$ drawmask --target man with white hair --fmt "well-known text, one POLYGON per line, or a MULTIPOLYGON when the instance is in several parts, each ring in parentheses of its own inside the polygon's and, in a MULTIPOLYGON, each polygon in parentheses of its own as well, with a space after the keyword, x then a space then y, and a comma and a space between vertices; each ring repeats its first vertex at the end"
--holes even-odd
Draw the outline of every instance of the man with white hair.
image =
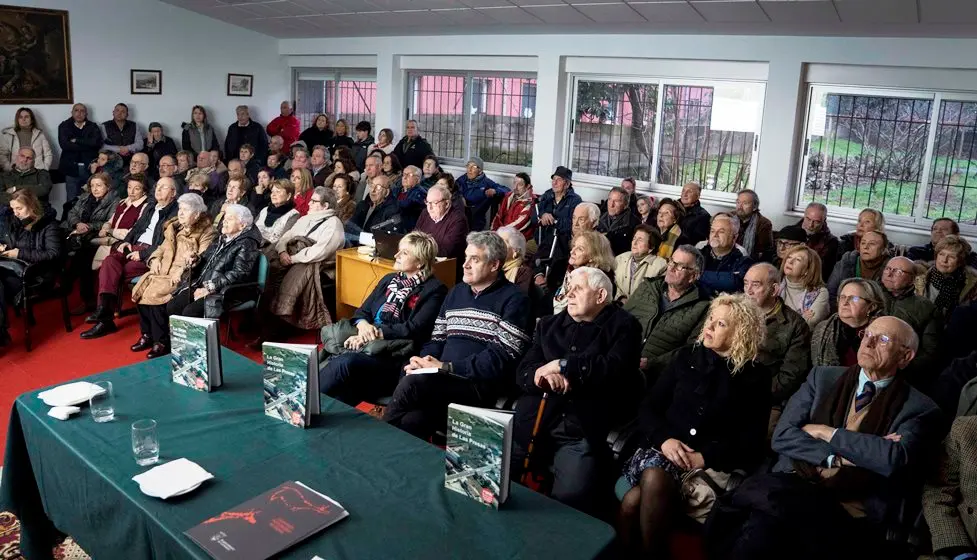
POLYGON ((684 216, 679 223, 682 233, 693 243, 698 243, 708 238, 710 222, 710 213, 703 208, 700 201, 701 187, 698 183, 690 182, 683 186, 681 191, 680 202, 685 212, 684 216))
POLYGON ((447 187, 440 184, 434 184, 426 193, 426 208, 421 214, 416 224, 416 230, 431 235, 437 242, 439 257, 457 258, 461 262, 463 258, 469 229, 467 221, 463 212, 451 204, 451 194, 447 187))
POLYGON ((938 354, 943 333, 943 316, 937 311, 933 302, 926 297, 916 294, 914 281, 916 274, 914 262, 907 257, 899 256, 891 258, 884 266, 881 281, 886 294, 891 315, 908 322, 921 341, 915 358, 907 370, 906 374, 915 387, 929 394, 929 389, 936 380, 944 363, 938 354))
MULTIPOLYGON (((356 187, 356 191, 353 195, 353 200, 357 202, 365 199, 369 194, 369 190, 373 183, 374 178, 382 174, 382 161, 379 156, 374 155, 366 157, 364 165, 364 171, 359 182, 356 187)), ((351 172, 348 169, 347 173, 351 172)))
POLYGON ((35 164, 35 152, 31 147, 25 146, 18 149, 12 170, 0 173, 0 215, 10 210, 8 205, 12 195, 18 188, 26 188, 34 192, 42 203, 47 203, 49 194, 53 186, 49 172, 44 169, 36 169, 35 164))
POLYGON ((567 312, 543 317, 537 325, 532 345, 517 369, 517 383, 522 391, 515 408, 510 472, 513 479, 525 482, 534 475, 553 473, 551 497, 587 513, 598 515, 607 507, 615 479, 612 458, 605 439, 615 423, 630 412, 621 410, 619 397, 642 386, 638 369, 641 347, 641 326, 633 316, 613 303, 613 285, 603 271, 591 267, 582 267, 570 272, 567 312))
POLYGON ((739 219, 727 213, 718 213, 711 219, 708 240, 700 242, 697 246, 705 257, 705 267, 699 283, 711 294, 743 292, 743 277, 753 262, 744 249, 735 243, 740 224, 739 219))
POLYGON ((396 197, 402 218, 401 225, 404 231, 409 231, 414 229, 421 214, 426 207, 426 199, 428 188, 421 186, 422 170, 414 166, 408 166, 403 169, 400 179, 395 184, 392 190, 396 197))
POLYGON ((588 202, 581 202, 573 208, 570 229, 571 235, 565 236, 558 234, 549 237, 536 253, 537 258, 534 273, 534 281, 537 286, 544 287, 552 294, 563 281, 568 265, 571 244, 574 236, 586 231, 595 231, 600 217, 600 210, 596 204, 588 202))
POLYGON ((639 218, 631 212, 629 205, 630 195, 621 187, 613 187, 610 192, 607 201, 607 212, 600 217, 597 230, 602 233, 608 238, 615 256, 622 254, 630 249, 632 237, 635 229, 639 223, 639 218))

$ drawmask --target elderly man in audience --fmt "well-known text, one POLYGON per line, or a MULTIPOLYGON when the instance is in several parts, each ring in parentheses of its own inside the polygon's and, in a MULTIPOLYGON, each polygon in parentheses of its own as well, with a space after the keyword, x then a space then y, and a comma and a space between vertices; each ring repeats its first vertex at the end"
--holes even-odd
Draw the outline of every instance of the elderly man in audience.
POLYGON ((451 204, 451 194, 448 188, 436 183, 428 189, 426 197, 426 208, 421 214, 416 225, 416 230, 430 235, 436 240, 438 248, 438 256, 443 257, 463 259, 469 227, 463 212, 451 204))
POLYGON ((132 155, 131 159, 129 160, 128 171, 117 184, 114 185, 115 193, 118 198, 125 198, 127 191, 128 178, 136 174, 150 174, 150 160, 148 154, 139 152, 132 155))
POLYGON ((484 173, 484 162, 480 157, 472 156, 466 164, 466 173, 457 178, 456 183, 458 189, 464 197, 472 211, 471 230, 480 231, 485 229, 488 222, 488 215, 494 205, 500 203, 504 196, 510 192, 509 188, 490 179, 484 173))
POLYGON ((332 171, 327 155, 327 148, 323 146, 315 146, 312 150, 309 169, 313 177, 313 183, 315 187, 323 186, 327 177, 332 171))
POLYGON ((268 150, 268 138, 263 127, 251 119, 248 105, 241 105, 236 108, 237 121, 229 126, 225 139, 225 148, 224 153, 227 158, 238 158, 241 146, 249 144, 254 147, 254 155, 260 161, 266 161, 268 150))
POLYGON ((155 206, 149 208, 144 211, 121 243, 114 245, 111 252, 103 261, 99 270, 98 293, 99 301, 95 313, 86 318, 86 322, 95 326, 82 332, 80 336, 84 339, 95 339, 114 332, 118 329, 113 320, 118 304, 118 294, 123 281, 145 274, 149 269, 145 263, 163 241, 164 225, 178 213, 176 184, 172 178, 164 178, 157 181, 154 194, 155 206))
POLYGON ((653 278, 664 274, 667 267, 667 260, 656 255, 661 241, 658 231, 649 225, 641 224, 635 230, 631 242, 631 250, 615 257, 614 280, 617 288, 616 297, 618 301, 625 302, 641 284, 644 278, 653 278))
POLYGON ((774 256, 774 245, 772 224, 770 220, 762 215, 759 210, 760 201, 755 191, 748 189, 743 189, 737 195, 735 213, 740 222, 736 243, 743 247, 748 255, 755 261, 770 261, 774 256))
POLYGON ((631 239, 638 222, 637 216, 631 212, 628 202, 630 196, 622 187, 613 187, 607 197, 607 212, 600 216, 596 230, 608 237, 615 256, 628 251, 631 245, 631 239))
POLYGON ((177 182, 178 191, 182 193, 185 187, 184 176, 178 173, 178 167, 174 156, 167 155, 160 158, 158 166, 158 178, 172 178, 177 182))
POLYGON ((920 274, 915 278, 916 293, 933 301, 938 311, 944 318, 948 318, 958 306, 977 300, 977 271, 966 264, 967 257, 971 252, 971 245, 964 239, 956 235, 947 235, 936 244, 935 249, 936 256, 935 263, 924 274, 920 274))
MULTIPOLYGON (((936 259, 936 254, 935 247, 942 239, 948 235, 959 235, 960 231, 959 226, 956 221, 950 218, 939 218, 934 220, 931 226, 931 238, 930 242, 924 245, 911 247, 906 251, 906 256, 914 261, 920 261, 927 266, 932 266, 936 259)), ((968 266, 977 268, 977 253, 971 251, 967 258, 967 262, 968 266)))
POLYGON ((813 366, 850 366, 857 362, 857 354, 865 329, 874 318, 886 314, 888 300, 882 287, 876 281, 858 278, 848 278, 842 282, 836 302, 837 311, 813 329, 811 354, 813 366))
POLYGON ((113 108, 113 118, 101 124, 104 139, 104 148, 119 154, 126 166, 133 156, 143 150, 143 136, 140 132, 136 123, 128 119, 129 113, 127 104, 119 103, 113 108))
POLYGON ((930 532, 933 553, 940 558, 950 558, 956 560, 973 560, 977 557, 977 526, 973 523, 974 509, 977 504, 977 415, 960 416, 954 420, 949 434, 944 442, 938 469, 934 472, 925 486, 922 497, 923 513, 930 532))
POLYGON ((915 294, 915 265, 910 259, 900 256, 890 259, 883 270, 882 283, 889 300, 888 304, 889 314, 903 320, 911 326, 919 339, 919 347, 915 357, 907 370, 906 374, 915 387, 928 394, 944 362, 938 355, 943 329, 943 317, 937 312, 934 304, 926 298, 915 294))
POLYGON ((744 285, 746 295, 758 306, 764 317, 766 333, 758 352, 756 360, 767 368, 772 378, 771 395, 771 415, 770 434, 779 419, 784 404, 803 383, 811 367, 810 352, 811 330, 803 317, 784 303, 780 296, 780 272, 768 263, 759 263, 751 266, 746 275, 744 285))
MULTIPOLYGON (((537 207, 539 218, 539 227, 538 258, 549 262, 560 257, 564 259, 568 256, 570 239, 574 221, 573 218, 575 209, 583 201, 572 188, 572 170, 559 165, 551 176, 551 188, 539 197, 537 207)), ((547 285, 546 276, 541 267, 537 267, 535 281, 537 285, 543 286, 547 285)), ((562 277, 554 283, 550 282, 553 290, 562 277)))
POLYGON ((155 180, 163 156, 176 156, 177 149, 173 139, 164 135, 162 125, 158 122, 151 122, 148 128, 148 133, 145 139, 143 152, 149 157, 149 173, 155 180))
POLYGON ((743 277, 753 262, 745 250, 735 242, 740 224, 738 219, 728 213, 717 213, 712 219, 708 240, 697 245, 705 258, 705 267, 699 282, 710 294, 743 292, 743 277))
POLYGON ((537 325, 531 347, 517 368, 516 380, 521 392, 515 407, 510 473, 515 481, 532 473, 552 473, 551 497, 578 509, 595 514, 604 513, 612 496, 613 460, 606 442, 609 431, 615 427, 615 420, 630 419, 635 409, 621 411, 620 397, 643 386, 639 371, 641 327, 634 317, 613 303, 613 283, 601 270, 582 266, 570 273, 567 313, 544 317, 537 325))
MULTIPOLYGON (((560 313, 565 309, 568 303, 567 297, 570 290, 569 273, 576 268, 585 266, 599 269, 609 276, 613 276, 614 264, 614 258, 609 241, 605 236, 595 231, 583 231, 574 235, 563 281, 553 294, 552 301, 553 313, 560 313)), ((615 295, 612 289, 612 297, 615 295)))
POLYGON ((548 246, 546 238, 537 254, 536 265, 534 271, 534 281, 536 285, 546 289, 548 293, 553 294, 564 281, 574 238, 584 232, 595 231, 600 217, 598 205, 588 202, 578 204, 572 211, 570 236, 557 233, 548 239, 553 244, 548 246))
POLYGON ((405 135, 397 144, 392 152, 397 158, 401 165, 405 167, 411 165, 419 168, 423 168, 425 158, 434 153, 428 141, 421 136, 418 124, 416 120, 411 119, 406 121, 405 128, 405 135))
POLYGON ((884 233, 877 231, 868 231, 860 236, 858 249, 844 253, 835 266, 827 282, 827 287, 830 299, 834 302, 837 296, 840 283, 847 278, 863 278, 873 280, 877 282, 882 279, 882 273, 888 258, 888 239, 884 233))
POLYGON ((103 136, 99 126, 87 119, 88 113, 87 108, 84 104, 78 103, 71 108, 71 117, 61 122, 58 127, 58 141, 61 151, 58 169, 65 175, 66 193, 66 200, 71 201, 78 196, 90 173, 87 167, 89 163, 97 157, 99 151, 103 145, 103 136))
POLYGON ((216 166, 216 162, 212 157, 210 152, 203 151, 196 155, 196 166, 187 172, 185 178, 185 183, 189 185, 193 176, 198 175, 203 175, 207 177, 208 181, 208 185, 217 185, 220 181, 220 174, 216 166))
POLYGON ((698 183, 690 182, 683 186, 681 193, 680 201, 684 211, 684 216, 680 222, 681 229, 691 243, 696 244, 708 239, 711 221, 710 213, 702 207, 700 201, 701 188, 698 183))
POLYGON ((286 159, 288 159, 288 154, 284 153, 284 149, 286 145, 283 137, 278 135, 274 135, 269 138, 269 154, 278 154, 281 158, 283 164, 286 159))
POLYGON ((916 492, 938 440, 943 420, 937 405, 912 386, 899 372, 909 365, 917 352, 918 340, 911 326, 893 316, 877 317, 866 329, 857 352, 857 362, 848 367, 815 367, 802 387, 791 397, 776 428, 771 446, 779 456, 773 473, 754 476, 722 498, 707 530, 706 540, 715 558, 748 559, 789 557, 794 558, 906 558, 898 543, 886 540, 887 532, 909 529, 898 524, 904 500, 916 492))
MULTIPOLYGON (((354 196, 354 200, 358 202, 365 199, 368 195, 373 179, 378 176, 383 175, 382 168, 382 160, 379 155, 373 155, 367 157, 364 164, 364 172, 358 183, 354 196)), ((348 174, 355 173, 357 169, 344 169, 344 172, 348 174)))
POLYGON ((33 149, 28 146, 20 148, 17 152, 13 167, 10 171, 0 172, 0 203, 3 207, 0 211, 0 216, 5 212, 14 192, 18 189, 25 188, 32 191, 44 206, 48 203, 48 198, 53 186, 49 171, 35 168, 35 154, 33 149))
POLYGON ((414 229, 421 214, 426 207, 426 198, 428 189, 420 186, 422 171, 414 166, 409 166, 404 169, 400 179, 394 187, 397 203, 400 210, 402 229, 406 231, 414 229))
POLYGON ((442 305, 430 340, 416 356, 411 357, 405 369, 406 374, 397 385, 390 405, 383 416, 386 421, 424 440, 445 429, 447 407, 451 403, 479 406, 489 405, 512 389, 514 369, 526 351, 530 342, 528 330, 530 319, 528 297, 504 277, 503 268, 506 257, 505 243, 497 233, 485 231, 468 234, 462 282, 451 289, 442 305))
POLYGON ((359 202, 351 220, 347 224, 347 234, 357 235, 361 232, 368 232, 392 230, 399 230, 400 222, 399 208, 395 198, 391 196, 390 187, 390 179, 386 176, 381 174, 371 179, 370 184, 369 197, 359 202))
POLYGON ((643 332, 642 339, 641 368, 652 381, 671 360, 675 352, 684 345, 695 340, 701 329, 702 322, 709 306, 710 297, 698 282, 704 267, 704 258, 701 252, 691 245, 681 245, 673 252, 664 277, 645 278, 623 307, 635 316, 641 324, 643 332))
POLYGON ((496 231, 506 243, 507 249, 507 258, 503 266, 504 274, 507 279, 518 286, 525 293, 529 295, 532 283, 532 268, 525 263, 526 241, 521 232, 510 226, 504 226, 496 231))
POLYGON ((803 219, 794 225, 801 227, 807 235, 806 244, 817 252, 822 262, 822 272, 826 282, 829 278, 839 257, 839 250, 840 242, 831 232, 827 223, 827 208, 823 203, 811 202, 806 207, 803 219))
MULTIPOLYGON (((268 136, 273 138, 277 136, 282 139, 282 145, 289 145, 298 140, 301 133, 299 120, 294 114, 293 107, 289 101, 282 101, 280 105, 280 115, 275 118, 268 124, 266 128, 268 136)), ((279 146, 278 151, 282 148, 279 146)), ((260 161, 264 161, 263 157, 260 161)), ((270 142, 269 149, 271 149, 270 142)))

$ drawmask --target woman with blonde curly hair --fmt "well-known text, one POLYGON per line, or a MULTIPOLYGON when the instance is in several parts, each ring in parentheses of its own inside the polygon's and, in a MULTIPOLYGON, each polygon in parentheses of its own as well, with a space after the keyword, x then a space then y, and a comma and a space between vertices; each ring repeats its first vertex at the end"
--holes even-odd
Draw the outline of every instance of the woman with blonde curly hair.
POLYGON ((576 268, 586 266, 602 270, 614 283, 614 275, 615 259, 608 239, 601 233, 594 231, 585 231, 574 236, 571 246, 568 268, 562 284, 556 290, 553 297, 553 313, 557 314, 564 310, 568 303, 566 297, 569 290, 569 273, 576 268))
POLYGON ((619 536, 634 557, 665 557, 670 529, 678 514, 686 514, 703 523, 712 503, 694 500, 698 493, 685 498, 681 487, 694 484, 701 471, 721 487, 725 485, 732 471, 742 469, 749 471, 763 459, 770 405, 770 373, 754 359, 765 336, 763 313, 745 294, 720 294, 712 302, 702 331, 695 344, 680 349, 642 403, 639 414, 640 447, 625 466, 625 479, 630 489, 623 495, 619 518, 619 536))

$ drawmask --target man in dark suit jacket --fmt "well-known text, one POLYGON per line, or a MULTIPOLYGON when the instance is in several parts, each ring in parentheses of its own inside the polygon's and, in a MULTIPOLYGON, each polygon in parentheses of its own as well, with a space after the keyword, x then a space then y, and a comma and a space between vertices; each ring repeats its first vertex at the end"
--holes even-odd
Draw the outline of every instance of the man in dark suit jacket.
POLYGON ((977 516, 975 510, 977 506, 977 416, 962 416, 955 420, 945 443, 938 471, 926 485, 922 498, 923 512, 930 531, 933 552, 941 558, 966 559, 977 558, 977 516))
POLYGON ((746 559, 775 558, 898 558, 902 552, 898 544, 885 540, 891 529, 899 529, 900 508, 906 498, 917 494, 929 452, 939 440, 942 418, 937 405, 913 387, 898 373, 912 361, 918 346, 918 338, 909 324, 890 315, 873 320, 866 331, 858 352, 858 365, 850 367, 815 367, 804 384, 790 400, 776 428, 771 446, 780 455, 772 473, 755 476, 721 499, 707 525, 707 541, 718 558, 746 559))

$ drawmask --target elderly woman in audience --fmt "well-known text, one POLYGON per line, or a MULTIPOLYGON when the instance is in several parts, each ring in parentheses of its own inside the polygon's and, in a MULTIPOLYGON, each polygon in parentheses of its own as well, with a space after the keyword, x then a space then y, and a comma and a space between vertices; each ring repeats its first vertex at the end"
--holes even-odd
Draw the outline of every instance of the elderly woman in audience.
POLYGON ((358 183, 361 176, 355 165, 351 151, 347 148, 343 147, 338 149, 334 155, 333 160, 333 173, 343 173, 348 175, 352 178, 354 182, 358 183))
POLYGON ((538 223, 535 213, 535 209, 537 197, 533 192, 533 188, 530 175, 520 172, 515 175, 512 182, 512 190, 506 193, 492 222, 492 230, 498 230, 505 226, 510 226, 521 232, 531 246, 527 249, 530 254, 536 254, 536 242, 534 236, 538 223))
POLYGON ((639 223, 655 227, 657 227, 657 213, 651 198, 644 195, 642 195, 637 197, 636 206, 639 218, 639 223))
POLYGON ((562 283, 553 294, 553 313, 558 314, 566 308, 569 289, 570 272, 576 268, 586 266, 596 268, 604 272, 613 282, 615 261, 609 240, 601 233, 594 231, 585 231, 575 235, 572 241, 568 267, 562 283))
POLYGON ((644 278, 651 278, 664 275, 667 267, 667 260, 656 255, 661 241, 659 233, 650 225, 642 224, 635 229, 631 242, 631 251, 620 254, 615 259, 614 276, 618 301, 625 302, 634 292, 644 278))
POLYGON ((264 242, 263 244, 269 251, 269 257, 276 253, 273 248, 286 231, 290 230, 300 216, 294 205, 293 198, 294 188, 290 182, 283 180, 278 180, 273 183, 270 189, 270 197, 271 203, 260 211, 256 220, 255 224, 264 242))
POLYGON ((379 132, 375 143, 369 146, 367 153, 371 153, 378 150, 381 151, 385 154, 391 154, 397 145, 393 142, 394 138, 394 134, 392 130, 388 128, 382 128, 379 132))
POLYGON ((397 157, 392 154, 385 154, 382 159, 382 171, 391 181, 391 183, 399 181, 403 169, 397 157))
POLYGON ((525 261, 526 247, 527 243, 524 235, 512 226, 504 226, 496 231, 505 242, 508 251, 507 258, 503 266, 503 275, 511 282, 520 287, 524 293, 529 294, 533 275, 532 268, 525 261))
MULTIPOLYGON (((349 149, 353 148, 354 141, 350 134, 349 126, 345 119, 338 119, 335 124, 335 134, 331 141, 331 146, 334 150, 341 147, 345 147, 349 149)), ((355 165, 353 169, 355 170, 355 165)))
POLYGON ((91 265, 92 270, 98 270, 103 260, 111 251, 112 245, 122 242, 148 206, 148 180, 144 174, 130 175, 127 181, 127 197, 117 203, 111 216, 102 226, 96 236, 91 242, 97 246, 91 265))
POLYGON ((233 204, 241 205, 246 207, 253 212, 250 206, 249 198, 250 183, 246 176, 237 172, 233 172, 229 177, 226 185, 225 200, 216 200, 209 205, 209 213, 214 220, 214 228, 218 231, 222 231, 222 224, 226 207, 233 204))
POLYGON ((29 147, 33 149, 35 155, 34 167, 41 170, 49 170, 53 161, 53 153, 47 137, 38 125, 32 110, 26 107, 20 107, 15 114, 14 125, 0 130, 0 172, 12 170, 15 158, 21 147, 29 147))
POLYGON ((829 316, 830 312, 829 295, 822 278, 820 257, 816 251, 805 245, 799 245, 788 250, 780 268, 783 277, 780 290, 780 295, 786 305, 801 315, 807 323, 812 328, 829 316))
POLYGON ((865 208, 859 214, 855 230, 839 237, 839 252, 842 254, 851 251, 859 249, 862 236, 868 232, 885 232, 885 220, 884 215, 880 211, 870 208, 865 208))
POLYGON ((212 177, 210 173, 192 173, 187 181, 187 193, 197 193, 204 201, 205 205, 209 205, 218 199, 213 188, 212 177))
POLYGON ((844 253, 841 258, 835 265, 827 282, 827 287, 832 305, 836 304, 834 300, 837 296, 839 287, 842 281, 848 278, 864 278, 876 281, 881 281, 883 271, 889 255, 887 250, 888 244, 887 236, 881 231, 874 230, 865 232, 859 235, 859 249, 844 253))
MULTIPOLYGON (((257 180, 250 195, 250 205, 253 210, 259 211, 267 206, 270 202, 272 182, 277 180, 274 176, 272 171, 266 168, 264 168, 258 171, 257 180)), ((294 193, 294 186, 292 190, 294 193)))
POLYGON ((334 174, 331 182, 327 180, 326 186, 330 188, 334 193, 337 199, 336 208, 336 215, 345 225, 353 216, 356 209, 356 203, 352 198, 355 189, 354 182, 350 176, 344 173, 334 174))
POLYGON ((293 169, 290 174, 290 180, 294 188, 295 193, 293 197, 296 210, 303 216, 309 212, 309 204, 314 188, 312 174, 308 169, 303 168, 301 169, 293 169))
POLYGON ((85 310, 92 311, 96 308, 95 280, 91 266, 97 248, 92 242, 104 225, 114 213, 118 200, 114 190, 110 189, 111 180, 106 173, 96 173, 90 177, 85 188, 74 204, 61 224, 62 233, 67 240, 68 250, 75 253, 69 263, 69 278, 79 280, 85 310))
POLYGON ((360 307, 354 312, 350 326, 340 323, 322 328, 322 340, 327 352, 334 354, 319 371, 319 390, 354 407, 362 401, 391 394, 396 386, 407 358, 416 354, 422 346, 430 340, 435 321, 448 290, 433 274, 438 245, 430 235, 412 231, 401 239, 394 263, 394 272, 383 277, 360 307))
POLYGON ((141 338, 131 348, 134 353, 152 348, 146 357, 155 358, 169 353, 170 343, 166 305, 172 298, 175 290, 213 241, 216 235, 202 197, 194 192, 179 196, 177 217, 169 219, 163 226, 163 240, 147 261, 149 271, 141 277, 132 290, 132 300, 137 303, 140 320, 141 338))
POLYGON ((685 211, 678 201, 668 198, 663 198, 659 203, 656 221, 659 231, 662 237, 662 241, 658 248, 657 255, 668 260, 675 248, 688 243, 688 239, 684 236, 679 223, 685 217, 685 211))
POLYGON ((424 159, 422 165, 422 171, 423 177, 421 182, 421 186, 427 188, 433 185, 443 173, 443 171, 440 166, 438 158, 434 154, 429 154, 424 159))
POLYGON ((702 331, 694 345, 681 348, 641 404, 638 423, 641 445, 625 466, 625 477, 630 488, 624 496, 620 508, 618 534, 628 551, 636 557, 667 557, 667 538, 674 523, 683 510, 700 522, 704 521, 709 509, 701 504, 691 504, 681 489, 700 469, 722 487, 734 470, 751 470, 763 459, 770 403, 770 373, 755 360, 765 335, 764 320, 758 307, 743 294, 721 294, 711 303, 702 331))
POLYGON ((956 235, 946 235, 934 246, 935 262, 924 274, 917 275, 915 282, 917 294, 933 301, 939 313, 946 319, 958 305, 977 300, 977 270, 967 266, 967 259, 971 252, 971 245, 964 239, 956 235))
POLYGON ((857 363, 857 354, 865 328, 875 317, 885 314, 887 301, 883 289, 876 281, 859 278, 848 278, 841 283, 840 292, 837 299, 838 311, 815 327, 812 334, 811 355, 813 366, 850 366, 857 363))
POLYGON ((182 125, 182 149, 198 155, 203 151, 220 150, 220 144, 213 128, 208 122, 206 110, 201 105, 196 105, 192 108, 191 121, 182 125))
MULTIPOLYGON (((23 187, 12 194, 9 204, 12 213, 0 221, 0 257, 22 261, 37 268, 44 286, 53 286, 58 270, 58 264, 62 249, 62 235, 53 209, 45 209, 33 191, 23 187)), ((6 315, 6 306, 23 288, 21 276, 9 269, 0 266, 0 348, 10 343, 6 315)))

